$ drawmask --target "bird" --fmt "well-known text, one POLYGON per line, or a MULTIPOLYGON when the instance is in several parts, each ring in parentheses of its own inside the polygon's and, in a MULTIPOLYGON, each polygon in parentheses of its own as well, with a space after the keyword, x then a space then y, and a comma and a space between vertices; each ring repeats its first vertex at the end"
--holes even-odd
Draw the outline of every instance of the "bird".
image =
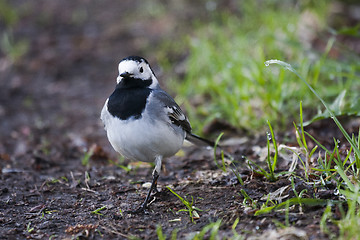
POLYGON ((157 193, 157 183, 160 173, 163 159, 175 155, 183 145, 185 139, 197 145, 204 146, 214 146, 213 142, 198 136, 192 133, 191 125, 187 117, 172 97, 165 91, 160 86, 156 76, 149 63, 145 58, 137 56, 129 56, 122 59, 118 65, 118 70, 119 74, 116 79, 116 86, 114 91, 105 102, 101 112, 101 119, 104 125, 108 139, 114 150, 126 158, 133 161, 154 162, 155 166, 152 173, 152 180, 150 188, 144 201, 136 210, 130 212, 138 213, 147 211, 149 200, 153 191, 157 193))

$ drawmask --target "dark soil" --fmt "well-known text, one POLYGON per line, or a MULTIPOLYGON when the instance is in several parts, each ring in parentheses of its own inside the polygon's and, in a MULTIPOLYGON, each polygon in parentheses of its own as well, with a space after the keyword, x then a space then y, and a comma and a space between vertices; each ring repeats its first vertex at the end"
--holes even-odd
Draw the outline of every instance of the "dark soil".
MULTIPOLYGON (((283 187, 286 199, 294 197, 288 176, 281 177, 277 182, 271 182, 249 170, 243 155, 265 167, 260 151, 266 144, 266 137, 248 137, 225 148, 235 159, 237 170, 246 184, 241 185, 235 175, 230 169, 225 173, 214 165, 212 150, 186 146, 182 153, 167 160, 159 180, 160 192, 156 194, 147 214, 127 214, 126 211, 136 209, 145 198, 147 191, 143 184, 151 180, 152 166, 143 164, 124 162, 118 165, 118 156, 111 148, 99 119, 100 111, 105 100, 114 87, 118 60, 130 54, 144 55, 154 65, 161 80, 162 75, 149 49, 155 49, 163 37, 176 38, 172 33, 179 29, 179 22, 199 17, 192 9, 176 9, 159 19, 147 16, 142 19, 139 10, 144 1, 12 1, 19 11, 21 17, 13 32, 15 39, 26 39, 30 49, 22 58, 13 63, 2 54, 0 60, 0 222, 0 236, 4 239, 69 239, 73 238, 104 239, 137 237, 143 239, 157 239, 157 226, 162 226, 162 232, 169 237, 174 229, 178 229, 178 238, 190 237, 203 229, 205 225, 221 219, 220 236, 233 236, 231 227, 235 220, 240 219, 235 231, 248 237, 253 236, 266 237, 274 230, 278 229, 276 234, 307 239, 328 239, 327 235, 321 232, 319 225, 325 206, 292 206, 288 216, 290 225, 294 227, 285 233, 279 226, 286 223, 286 213, 282 210, 254 217, 255 210, 266 202, 266 195, 283 187), (169 186, 181 196, 194 199, 194 205, 203 211, 197 211, 200 217, 191 221, 187 212, 178 210, 186 208, 165 186, 169 186), (242 188, 258 204, 253 209, 250 201, 244 202, 244 197, 240 192, 242 188), (89 152, 93 152, 89 164, 83 166, 82 162, 89 152), (171 26, 163 25, 164 20, 171 26)), ((327 189, 317 189, 298 178, 294 178, 297 192, 307 188, 305 195, 309 198, 335 199, 334 186, 330 184, 327 189)), ((318 128, 310 128, 319 140, 331 145, 332 136, 339 136, 334 125, 324 124, 318 128)), ((279 171, 287 171, 292 160, 283 158, 280 163, 279 171)), ((332 223, 328 223, 328 228, 335 233, 339 230, 332 223)), ((300 164, 296 171, 297 175, 304 177, 300 164)), ((0 25, 4 31, 6 26, 0 25)))

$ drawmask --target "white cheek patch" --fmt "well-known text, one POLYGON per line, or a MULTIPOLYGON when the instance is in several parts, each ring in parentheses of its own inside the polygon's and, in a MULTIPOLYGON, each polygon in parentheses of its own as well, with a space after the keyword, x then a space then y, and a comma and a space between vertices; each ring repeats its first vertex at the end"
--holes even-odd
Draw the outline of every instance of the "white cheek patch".
POLYGON ((144 80, 152 78, 151 72, 146 69, 148 68, 143 67, 144 70, 143 73, 139 73, 139 78, 144 79, 144 80))
POLYGON ((121 76, 118 76, 116 80, 118 85, 118 82, 119 84, 122 78, 121 76))

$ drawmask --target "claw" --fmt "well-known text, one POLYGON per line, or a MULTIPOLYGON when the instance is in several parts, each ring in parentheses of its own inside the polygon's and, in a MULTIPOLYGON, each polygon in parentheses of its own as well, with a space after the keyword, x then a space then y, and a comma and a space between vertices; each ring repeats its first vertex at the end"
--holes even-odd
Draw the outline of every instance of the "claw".
POLYGON ((130 210, 125 212, 125 213, 130 214, 147 214, 145 215, 149 214, 149 212, 146 205, 145 207, 143 203, 140 207, 134 210, 130 210))

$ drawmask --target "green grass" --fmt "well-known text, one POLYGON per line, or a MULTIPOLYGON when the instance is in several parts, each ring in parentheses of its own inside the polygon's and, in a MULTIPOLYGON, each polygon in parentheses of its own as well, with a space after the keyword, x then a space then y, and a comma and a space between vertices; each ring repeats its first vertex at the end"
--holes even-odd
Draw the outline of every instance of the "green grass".
MULTIPOLYGON (((303 205, 310 206, 321 206, 325 208, 319 226, 321 230, 330 237, 335 238, 336 234, 330 231, 327 225, 329 223, 336 224, 339 228, 339 239, 355 239, 358 235, 358 229, 360 226, 360 166, 359 162, 360 156, 360 129, 357 138, 353 135, 350 137, 329 106, 314 88, 310 86, 307 80, 298 73, 290 64, 277 60, 271 60, 266 62, 267 67, 273 63, 278 64, 292 72, 305 83, 304 85, 310 90, 324 107, 344 136, 350 147, 345 155, 340 153, 338 140, 334 139, 334 146, 332 150, 326 148, 312 136, 304 130, 302 103, 300 101, 300 121, 298 125, 294 123, 296 137, 298 144, 298 150, 290 149, 302 163, 304 173, 288 171, 288 172, 277 173, 277 158, 279 153, 278 144, 275 139, 275 135, 271 125, 268 121, 269 131, 267 141, 267 150, 268 154, 267 158, 268 172, 253 162, 248 165, 253 171, 263 175, 270 181, 276 181, 279 175, 289 176, 290 185, 295 197, 285 199, 281 202, 270 200, 270 195, 268 195, 267 201, 260 206, 257 201, 251 198, 243 188, 240 192, 244 199, 243 206, 252 208, 257 210, 254 215, 259 216, 275 211, 282 211, 285 215, 285 223, 280 222, 277 218, 273 220, 278 227, 290 227, 289 217, 290 211, 294 211, 293 206, 298 205, 300 210, 303 205), (305 180, 315 188, 326 188, 326 181, 331 181, 336 183, 336 187, 341 197, 337 200, 329 199, 319 199, 306 196, 307 189, 297 192, 294 181, 294 177, 302 179, 305 175, 305 180), (341 210, 342 216, 340 220, 335 220, 333 217, 336 205, 341 210), (317 163, 316 167, 312 167, 309 162, 314 158, 314 152, 318 153, 317 163), (316 145, 310 149, 308 140, 312 140, 316 145), (274 153, 270 152, 270 140, 273 144, 274 153), (309 177, 310 173, 312 176, 311 180, 309 177), (347 205, 346 209, 342 205, 347 205)), ((203 228, 193 239, 202 239, 209 228, 213 229, 211 236, 215 238, 218 234, 217 229, 220 228, 216 225, 222 223, 218 221, 203 228)), ((226 172, 227 166, 218 164, 219 168, 226 172)), ((216 142, 220 139, 221 134, 216 142)))
POLYGON ((167 185, 167 189, 177 197, 178 197, 180 201, 184 204, 186 208, 185 209, 181 209, 177 212, 181 212, 183 211, 188 212, 191 222, 195 223, 195 221, 194 220, 199 218, 197 211, 202 211, 201 209, 197 208, 192 204, 194 204, 194 200, 192 195, 191 198, 191 202, 184 197, 184 198, 182 197, 173 190, 168 186, 167 185))
POLYGON ((26 230, 29 234, 30 233, 33 231, 34 231, 34 227, 31 226, 31 220, 26 226, 26 230))
MULTIPOLYGON (((302 102, 300 102, 300 121, 298 125, 294 123, 296 138, 299 146, 297 151, 291 149, 301 161, 304 173, 297 176, 292 172, 274 173, 277 171, 278 145, 275 139, 274 131, 270 123, 268 122, 269 131, 267 141, 267 159, 268 171, 262 168, 254 162, 250 161, 249 167, 255 172, 264 176, 270 181, 276 181, 278 176, 283 175, 289 175, 292 190, 293 190, 295 197, 289 198, 282 202, 275 202, 267 200, 260 208, 256 201, 248 196, 245 190, 241 189, 240 192, 244 198, 243 205, 256 209, 255 216, 259 216, 274 211, 283 211, 285 215, 285 222, 284 224, 276 219, 273 219, 278 227, 290 227, 289 216, 290 207, 297 205, 301 206, 326 206, 319 226, 322 231, 330 236, 335 237, 335 234, 329 231, 326 223, 331 222, 337 224, 340 230, 339 239, 353 239, 357 236, 360 225, 360 195, 359 191, 360 179, 360 167, 359 163, 360 155, 360 128, 358 137, 349 135, 339 121, 332 110, 319 94, 290 64, 277 60, 271 60, 264 63, 268 66, 274 63, 279 65, 292 72, 303 81, 308 88, 315 96, 324 107, 344 136, 350 146, 350 148, 345 155, 340 153, 338 140, 334 139, 334 147, 331 151, 325 147, 318 141, 308 133, 304 129, 302 102), (325 180, 333 180, 337 185, 337 189, 341 195, 340 200, 310 198, 305 195, 307 188, 298 193, 295 188, 294 177, 302 178, 304 175, 307 183, 314 183, 314 189, 317 182, 318 188, 326 187, 325 180), (343 210, 342 218, 339 220, 333 220, 332 206, 337 206, 341 208, 342 204, 347 204, 347 211, 343 210), (317 167, 311 167, 309 162, 314 158, 314 152, 324 151, 324 160, 320 153, 317 162, 317 167), (307 141, 310 139, 318 145, 310 149, 307 141), (274 155, 270 150, 270 141, 272 141, 274 155), (309 174, 312 174, 312 180, 309 179, 309 174)), ((227 171, 227 167, 224 163, 224 154, 222 154, 222 165, 217 163, 218 168, 227 171)), ((206 233, 208 230, 204 227, 200 233, 206 233)), ((194 237, 193 239, 202 239, 203 235, 199 234, 199 238, 194 237)), ((215 140, 217 145, 222 135, 215 140)))
POLYGON ((301 75, 305 77, 313 87, 319 90, 319 94, 327 101, 334 102, 333 107, 337 115, 359 115, 360 79, 358 73, 360 69, 359 58, 349 52, 336 40, 336 36, 344 32, 332 31, 333 35, 320 39, 327 45, 325 49, 315 49, 308 47, 308 43, 301 39, 302 33, 301 27, 305 12, 310 13, 317 23, 316 27, 327 32, 326 17, 331 1, 320 0, 294 5, 278 1, 247 1, 239 3, 238 10, 239 14, 229 14, 220 10, 218 14, 214 14, 213 20, 203 25, 199 23, 195 34, 188 41, 190 48, 190 54, 186 62, 186 74, 184 79, 175 79, 170 82, 170 87, 178 94, 176 100, 185 107, 194 129, 201 129, 215 119, 228 122, 234 126, 252 131, 264 130, 265 123, 268 119, 276 128, 289 126, 298 113, 298 102, 302 99, 304 108, 313 116, 320 118, 328 116, 328 112, 324 112, 320 105, 314 106, 315 97, 309 93, 307 86, 299 83, 295 75, 282 69, 270 70, 263 65, 266 59, 283 59, 289 62, 293 62, 301 75), (334 49, 343 53, 341 61, 329 56, 330 51, 334 49), (262 7, 258 8, 259 3, 262 7))
POLYGON ((5 29, 4 31, 0 33, 0 53, 3 53, 11 62, 15 62, 18 60, 20 60, 23 55, 26 54, 29 48, 29 41, 25 39, 15 39, 14 37, 13 30, 18 22, 21 15, 17 9, 13 7, 5 0, 0 0, 0 21, 4 23, 5 29))
POLYGON ((89 166, 90 159, 93 154, 93 149, 89 149, 88 151, 84 152, 84 154, 82 158, 81 157, 81 162, 83 166, 89 166))
POLYGON ((107 209, 108 207, 109 206, 105 205, 101 207, 96 209, 97 210, 95 210, 91 212, 93 214, 102 215, 104 215, 100 212, 107 209))
MULTIPOLYGON (((285 215, 285 222, 278 225, 290 226, 289 211, 293 211, 293 205, 316 205, 323 206, 324 211, 319 228, 331 237, 335 237, 326 224, 335 224, 340 228, 339 239, 355 239, 360 225, 360 198, 359 194, 360 176, 360 129, 358 136, 348 134, 338 120, 338 116, 360 116, 360 58, 340 41, 344 35, 359 37, 359 25, 354 27, 344 26, 332 30, 327 24, 332 1, 303 1, 294 5, 290 1, 238 1, 231 11, 220 9, 213 14, 212 19, 204 24, 199 21, 193 34, 186 39, 189 46, 189 55, 185 63, 185 77, 172 80, 168 86, 177 94, 176 101, 184 106, 195 130, 199 131, 216 119, 247 130, 251 133, 270 129, 267 145, 268 153, 266 169, 248 159, 251 170, 265 176, 268 181, 276 181, 280 175, 289 176, 295 197, 286 199, 282 202, 268 201, 261 206, 256 199, 251 199, 244 190, 240 192, 244 198, 244 204, 258 210, 256 216, 273 211, 283 211, 285 215), (332 118, 351 147, 346 154, 340 153, 338 140, 333 138, 334 148, 328 149, 304 130, 304 126, 322 118, 332 118), (274 129, 278 131, 288 130, 294 124, 298 146, 289 148, 299 163, 293 166, 304 169, 299 177, 298 171, 293 171, 279 173, 277 167, 279 144, 275 139, 274 129), (315 199, 303 192, 296 192, 293 178, 299 178, 316 188, 326 187, 327 182, 334 181, 341 198, 336 201, 328 199, 315 199), (324 46, 319 47, 304 39, 313 33, 324 46), (281 59, 293 65, 277 60, 267 61, 266 65, 273 63, 280 64, 283 68, 266 68, 263 63, 268 59, 281 59), (306 19, 313 19, 310 25, 315 26, 316 31, 309 33, 305 32, 306 19), (334 220, 335 207, 343 210, 341 220, 334 220), (299 125, 294 123, 300 110, 299 125), (311 140, 315 145, 307 143, 311 140)), ((225 172, 229 166, 225 164, 223 154, 219 163, 214 155, 215 164, 225 172)), ((200 233, 208 231, 205 227, 200 233)), ((204 236, 200 234, 198 240, 204 236)))
MULTIPOLYGON (((223 236, 221 239, 220 230, 219 232, 222 222, 221 220, 215 221, 217 222, 212 222, 204 226, 199 232, 195 232, 192 236, 188 236, 187 239, 198 240, 208 239, 213 240, 219 239, 240 240, 245 239, 245 237, 237 232, 236 228, 239 222, 239 218, 237 218, 232 225, 231 229, 232 231, 232 236, 229 236, 225 238, 223 236)), ((171 239, 173 240, 177 239, 177 229, 172 230, 171 238, 167 238, 167 236, 163 234, 161 225, 158 225, 156 230, 157 234, 159 240, 171 239)))
POLYGON ((213 147, 214 162, 216 166, 224 172, 228 171, 226 169, 225 158, 224 151, 222 149, 220 150, 221 158, 221 166, 218 162, 217 157, 217 150, 219 142, 224 133, 221 133, 217 138, 215 142, 214 149, 213 147))
POLYGON ((355 142, 354 137, 351 138, 339 121, 328 105, 323 99, 317 92, 314 88, 312 88, 305 78, 302 77, 290 64, 277 60, 270 60, 265 62, 265 65, 269 66, 269 64, 278 64, 294 73, 300 78, 316 97, 323 105, 329 113, 330 116, 333 120, 348 142, 351 146, 355 153, 355 158, 360 158, 360 150, 358 145, 359 141, 355 142))
MULTIPOLYGON (((342 239, 356 239, 360 223, 360 137, 348 134, 338 120, 338 116, 360 116, 360 58, 353 53, 339 40, 345 34, 359 37, 358 26, 351 28, 344 26, 337 29, 330 29, 327 25, 327 20, 332 1, 304 1, 293 6, 291 2, 271 1, 239 1, 235 14, 219 9, 210 22, 197 24, 195 33, 186 39, 189 46, 189 55, 185 63, 186 75, 180 79, 173 79, 168 86, 177 94, 176 101, 184 106, 194 129, 198 132, 215 119, 227 122, 238 128, 247 129, 250 133, 270 130, 267 145, 268 154, 265 168, 248 159, 250 169, 266 177, 268 181, 275 181, 281 176, 289 176, 293 196, 282 201, 270 200, 270 194, 266 202, 251 198, 244 189, 239 192, 244 200, 242 205, 257 210, 255 215, 260 216, 275 210, 284 213, 285 222, 278 222, 277 226, 287 227, 292 225, 289 219, 290 212, 305 206, 322 206, 324 211, 319 226, 320 230, 330 237, 338 237, 342 239), (328 149, 304 130, 304 126, 322 118, 332 118, 351 147, 346 154, 340 153, 338 140, 333 138, 334 144, 333 149, 328 149), (295 171, 281 172, 277 169, 278 155, 281 150, 275 138, 275 131, 289 130, 293 122, 298 147, 289 148, 298 163, 294 166, 298 169, 302 167, 303 172, 295 171), (340 195, 339 200, 325 199, 315 199, 305 191, 296 192, 294 178, 300 178, 315 189, 326 187, 327 182, 334 182, 340 195), (311 47, 311 42, 303 40, 307 33, 303 31, 306 19, 305 15, 315 20, 310 24, 317 28, 316 36, 324 46, 311 47), (339 229, 339 235, 331 231, 327 224, 336 224, 339 229), (334 219, 336 209, 342 209, 341 220, 334 219), (283 68, 265 67, 272 63, 280 64, 283 68), (281 59, 293 65, 277 60, 266 61, 268 59, 281 59), (300 113, 298 124, 294 123, 300 113), (309 140, 316 144, 309 144, 309 140)), ((215 239, 219 222, 204 227, 194 239, 201 239, 213 229, 215 239)), ((225 163, 223 153, 219 163, 214 153, 214 160, 219 169, 227 172, 229 165, 225 163)))
POLYGON ((273 182, 277 180, 279 176, 284 174, 283 172, 277 173, 275 173, 276 168, 278 159, 279 152, 278 149, 278 145, 276 141, 274 132, 272 127, 269 121, 267 121, 267 122, 270 132, 267 133, 267 156, 266 160, 268 168, 268 171, 257 164, 253 161, 249 159, 247 159, 248 163, 250 169, 258 174, 262 175, 268 179, 269 181, 273 182), (274 149, 274 156, 272 156, 272 152, 271 150, 272 146, 274 149))
POLYGON ((248 195, 244 189, 242 189, 241 188, 240 193, 243 197, 244 198, 242 204, 244 205, 242 206, 253 208, 251 209, 256 209, 257 207, 257 201, 248 196, 248 195))
MULTIPOLYGON (((327 166, 320 172, 320 176, 325 173, 325 178, 330 178, 337 182, 337 188, 342 197, 347 200, 348 210, 343 215, 342 219, 337 222, 340 230, 340 239, 352 239, 358 235, 358 229, 360 226, 360 195, 359 190, 360 180, 358 160, 360 157, 360 134, 355 139, 355 136, 350 137, 328 105, 318 93, 290 64, 277 60, 271 60, 266 62, 267 66, 273 63, 278 64, 297 75, 305 84, 309 89, 324 106, 335 123, 344 136, 351 147, 346 156, 342 158, 339 151, 339 146, 338 141, 334 138, 334 149, 332 152, 328 150, 323 146, 320 147, 331 157, 327 161, 333 161, 335 165, 334 169, 330 168, 331 164, 327 164, 325 158, 325 164, 320 164, 323 166, 327 166)), ((323 219, 328 218, 331 213, 327 206, 324 212, 323 219)), ((307 146, 304 132, 302 132, 303 142, 297 140, 302 146, 307 146)), ((297 202, 305 200, 295 193, 297 202)), ((322 222, 322 229, 326 229, 326 225, 322 222)), ((300 111, 300 118, 302 121, 302 111, 300 111)), ((313 137, 310 138, 319 144, 313 137)), ((333 201, 327 200, 328 204, 333 201)), ((300 130, 304 131, 302 126, 300 130)), ((310 134, 306 133, 306 135, 311 136, 310 134)), ((278 207, 282 204, 280 204, 275 207, 278 207)))

